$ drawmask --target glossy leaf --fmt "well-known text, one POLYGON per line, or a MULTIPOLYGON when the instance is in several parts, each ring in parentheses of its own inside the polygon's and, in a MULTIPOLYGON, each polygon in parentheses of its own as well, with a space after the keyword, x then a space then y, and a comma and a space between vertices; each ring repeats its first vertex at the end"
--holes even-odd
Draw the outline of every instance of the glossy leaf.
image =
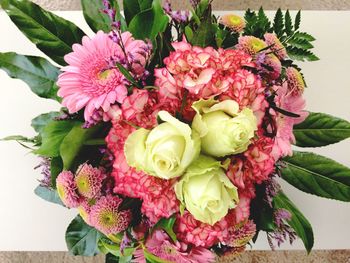
POLYGON ((56 190, 50 189, 46 187, 40 186, 38 186, 34 191, 35 194, 46 201, 64 206, 56 190))
POLYGON ((93 256, 99 253, 97 245, 98 241, 102 235, 95 229, 86 224, 83 219, 78 215, 70 224, 67 229, 65 237, 67 246, 70 253, 74 255, 85 256, 93 256))
POLYGON ((44 129, 49 122, 54 121, 52 120, 60 115, 60 113, 58 112, 51 112, 43 114, 42 114, 38 116, 32 120, 31 125, 38 134, 42 133, 44 129))
POLYGON ((160 0, 154 0, 151 8, 145 10, 133 17, 133 18, 130 22, 129 26, 129 30, 133 35, 137 39, 144 39, 142 40, 149 39, 155 41, 158 34, 163 32, 166 30, 169 20, 168 16, 164 12, 163 8, 162 8, 160 0))
POLYGON ((291 216, 291 219, 287 221, 288 223, 302 240, 307 251, 310 253, 312 249, 314 242, 313 231, 310 223, 305 217, 292 202, 283 192, 279 192, 274 198, 273 203, 275 209, 284 209, 290 212, 291 216))
POLYGON ((70 131, 64 138, 61 143, 59 149, 60 154, 63 160, 64 169, 68 171, 71 167, 75 159, 76 158, 83 147, 85 142, 93 136, 97 130, 98 130, 99 126, 95 126, 91 128, 87 129, 83 129, 82 127, 82 123, 76 123, 72 129, 70 131))
POLYGON ((1 5, 14 23, 26 36, 30 40, 43 52, 52 59, 59 64, 64 65, 66 64, 63 56, 72 51, 72 45, 75 43, 80 43, 84 33, 75 24, 64 19, 50 12, 43 9, 38 5, 28 0, 0 0, 1 5))
POLYGON ((153 0, 124 0, 123 3, 124 12, 125 16, 125 19, 128 25, 129 25, 131 21, 135 16, 143 11, 148 9, 151 8, 153 0))
MULTIPOLYGON (((83 9, 84 18, 90 27, 94 32, 101 30, 108 33, 112 30, 111 26, 112 22, 107 14, 103 13, 102 10, 104 8, 102 0, 81 0, 81 4, 83 9)), ((109 0, 111 5, 116 11, 116 19, 122 22, 121 23, 122 31, 125 31, 127 27, 126 26, 125 20, 122 16, 120 12, 120 8, 117 0, 109 0)))
POLYGON ((50 62, 43 58, 32 56, 26 56, 17 54, 12 52, 6 53, 0 53, 0 69, 4 70, 11 78, 21 79, 23 81, 29 86, 33 93, 43 98, 48 98, 56 100, 60 100, 57 96, 57 92, 58 88, 55 83, 57 80, 59 73, 59 69, 51 64, 50 62))
POLYGON ((336 143, 346 139, 350 137, 350 122, 327 114, 321 113, 313 113, 311 112, 308 117, 305 121, 299 124, 294 126, 294 134, 296 138, 296 145, 302 147, 319 147, 328 145, 336 143))
POLYGON ((40 148, 33 153, 40 155, 47 157, 56 157, 60 155, 60 146, 62 142, 67 135, 70 131, 76 124, 76 122, 70 121, 53 121, 49 123, 48 123, 42 132, 42 144, 40 148))
POLYGON ((282 159, 286 163, 286 167, 282 171, 282 178, 292 185, 304 192, 331 199, 350 202, 350 169, 328 158, 313 153, 303 152, 294 152, 293 156, 282 159))

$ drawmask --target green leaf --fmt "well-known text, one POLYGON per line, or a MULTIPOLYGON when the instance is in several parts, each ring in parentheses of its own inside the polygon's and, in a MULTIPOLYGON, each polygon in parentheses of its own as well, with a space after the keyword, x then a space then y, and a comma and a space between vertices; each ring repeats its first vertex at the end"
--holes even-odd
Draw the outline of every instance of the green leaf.
POLYGON ((287 43, 292 46, 297 48, 304 49, 311 49, 315 47, 308 41, 309 40, 295 38, 291 38, 287 43))
POLYGON ((274 23, 273 25, 274 31, 278 37, 281 37, 283 35, 284 31, 283 32, 284 26, 284 19, 283 14, 280 8, 279 8, 276 13, 274 19, 274 23))
MULTIPOLYGON (((104 8, 102 0, 81 0, 81 4, 83 9, 84 18, 90 27, 94 32, 101 30, 108 33, 112 30, 111 26, 112 22, 107 14, 104 14, 101 10, 104 8)), ((120 12, 120 8, 118 2, 119 1, 111 0, 109 1, 111 5, 116 11, 116 19, 121 21, 121 28, 124 32, 127 28, 125 20, 122 16, 120 12)))
POLYGON ((294 29, 296 31, 300 28, 301 18, 301 11, 299 10, 295 18, 294 29))
POLYGON ((20 135, 11 135, 13 136, 8 136, 4 138, 0 139, 0 141, 17 141, 22 142, 35 143, 36 140, 32 138, 28 138, 24 136, 20 135))
POLYGON ((215 39, 216 29, 215 25, 212 23, 212 19, 211 10, 208 9, 206 14, 204 14, 199 26, 193 33, 193 37, 191 43, 196 46, 205 47, 214 43, 215 43, 215 39))
POLYGON ((299 124, 294 126, 294 134, 296 138, 296 145, 300 147, 320 147, 339 142, 348 138, 350 138, 350 122, 327 114, 321 113, 315 113, 311 112, 305 121, 299 124))
POLYGON ((35 194, 46 201, 64 206, 56 190, 50 189, 46 187, 40 186, 38 186, 34 191, 35 194))
POLYGON ((91 138, 98 130, 101 126, 94 126, 88 129, 81 128, 82 123, 76 123, 69 133, 65 136, 60 145, 59 150, 61 156, 63 161, 63 166, 65 170, 70 170, 76 158, 79 154, 83 147, 85 142, 91 138))
POLYGON ((173 230, 174 225, 176 220, 175 216, 173 216, 169 218, 163 218, 159 220, 153 228, 154 230, 157 229, 163 229, 169 236, 173 241, 174 242, 176 242, 177 238, 175 233, 173 230))
POLYGON ((293 157, 288 157, 283 159, 286 165, 286 167, 282 169, 282 178, 295 187, 304 192, 323 197, 343 201, 350 202, 350 169, 341 164, 340 164, 333 160, 313 153, 303 152, 294 152, 293 157))
POLYGON ((52 157, 50 164, 51 180, 51 184, 54 189, 56 189, 56 180, 59 174, 62 172, 63 168, 63 162, 61 157, 54 157, 53 159, 52 157))
POLYGON ((163 32, 166 30, 169 20, 168 16, 164 12, 163 8, 162 8, 160 0, 153 0, 152 7, 141 12, 134 16, 129 25, 129 30, 133 35, 137 39, 143 39, 141 40, 149 39, 154 42, 158 34, 163 32))
POLYGON ((86 224, 83 219, 78 215, 70 224, 67 229, 65 237, 67 246, 69 250, 73 255, 86 256, 93 256, 98 254, 98 250, 97 245, 98 241, 102 235, 95 229, 86 224))
POLYGON ((191 42, 194 34, 193 31, 190 26, 186 26, 185 29, 185 34, 187 41, 191 42))
POLYGON ((1 5, 14 23, 26 36, 30 40, 43 52, 52 59, 59 64, 64 65, 66 64, 63 56, 72 51, 72 45, 75 43, 80 43, 84 33, 75 24, 64 19, 50 12, 43 9, 33 2, 26 0, 1 0, 1 5))
POLYGON ((34 93, 40 97, 53 99, 58 101, 61 99, 57 95, 58 88, 55 83, 57 80, 59 73, 59 69, 51 64, 50 62, 43 58, 32 56, 26 56, 17 54, 12 52, 6 53, 0 53, 0 69, 4 70, 11 78, 21 79, 23 81, 29 86, 33 93, 34 93))
POLYGON ((313 36, 307 33, 303 32, 296 32, 293 36, 293 38, 304 40, 306 40, 310 42, 312 42, 316 40, 313 36))
POLYGON ((144 256, 146 260, 146 263, 173 263, 173 262, 166 260, 160 258, 152 254, 145 249, 144 250, 144 256))
POLYGON ((48 113, 42 114, 38 116, 32 120, 31 125, 37 133, 41 134, 48 123, 52 121, 57 117, 61 115, 60 114, 59 112, 50 112, 48 113))
POLYGON ((117 257, 109 253, 107 255, 106 253, 105 259, 105 263, 120 263, 120 261, 119 257, 117 257))
POLYGON ((304 216, 286 195, 281 191, 275 196, 273 201, 275 209, 285 209, 291 213, 291 220, 286 221, 294 230, 303 242, 306 249, 310 254, 314 243, 313 231, 311 225, 308 221, 304 216))
POLYGON ((117 62, 116 65, 119 70, 130 83, 137 87, 141 88, 141 87, 137 82, 126 68, 121 64, 117 62))
POLYGON ((40 155, 47 157, 56 157, 60 155, 60 146, 62 142, 67 135, 76 124, 76 122, 72 121, 53 121, 49 123, 48 123, 42 132, 42 143, 41 147, 33 153, 40 155))
POLYGON ((293 25, 291 16, 289 10, 287 10, 285 14, 285 32, 287 35, 291 35, 293 32, 293 25))
POLYGON ((129 25, 133 18, 140 13, 145 10, 151 8, 153 0, 123 0, 123 4, 125 17, 127 24, 129 25))
POLYGON ((301 61, 316 61, 320 59, 314 54, 311 51, 289 46, 288 48, 287 46, 287 51, 290 58, 301 61))

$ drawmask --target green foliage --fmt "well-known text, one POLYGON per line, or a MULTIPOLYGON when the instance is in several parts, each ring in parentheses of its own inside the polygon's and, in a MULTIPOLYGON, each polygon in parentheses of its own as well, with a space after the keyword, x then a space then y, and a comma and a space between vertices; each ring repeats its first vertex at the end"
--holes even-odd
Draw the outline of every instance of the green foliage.
POLYGON ((294 134, 296 138, 296 145, 302 147, 319 147, 328 145, 336 143, 346 139, 350 137, 350 122, 327 114, 321 113, 315 113, 311 112, 308 117, 305 121, 299 124, 294 126, 294 134))
POLYGON ((129 71, 121 64, 117 62, 116 65, 119 70, 130 83, 135 86, 140 88, 141 87, 135 80, 129 71))
POLYGON ((296 31, 300 28, 301 18, 301 11, 299 10, 295 18, 294 29, 296 31))
POLYGON ((79 43, 84 35, 84 32, 79 29, 76 25, 50 12, 43 9, 36 4, 28 0, 1 0, 1 5, 14 23, 26 36, 30 40, 43 52, 52 59, 59 64, 64 65, 66 64, 63 56, 72 51, 72 45, 75 43, 79 43))
POLYGON ((293 24, 291 16, 289 10, 287 10, 285 14, 285 28, 284 30, 287 35, 291 35, 293 32, 293 24))
POLYGON ((215 46, 215 34, 216 30, 215 26, 212 22, 211 11, 207 9, 207 12, 201 21, 199 27, 195 30, 192 38, 191 43, 196 46, 205 47, 211 44, 215 46))
MULTIPOLYGON (((107 33, 111 31, 111 24, 112 22, 107 14, 105 14, 100 10, 104 8, 102 0, 81 0, 81 4, 83 9, 84 18, 90 27, 94 32, 101 30, 107 33)), ((116 19, 121 22, 121 28, 124 32, 127 28, 125 20, 121 14, 119 5, 117 1, 113 0, 109 0, 111 5, 116 11, 116 19)))
POLYGON ((274 18, 274 22, 273 27, 274 31, 278 37, 281 37, 283 35, 284 31, 284 17, 283 13, 280 8, 279 8, 276 13, 275 17, 274 18))
POLYGON ((62 172, 63 168, 63 161, 61 157, 55 157, 51 159, 50 166, 51 178, 51 182, 52 188, 56 189, 56 180, 58 175, 62 172))
MULTIPOLYGON (((166 30, 169 20, 168 16, 164 12, 163 8, 162 8, 160 0, 154 0, 151 7, 147 9, 142 9, 142 11, 133 16, 133 17, 129 24, 129 30, 135 38, 140 39, 144 39, 142 40, 149 39, 154 42, 158 34, 163 32, 166 30)), ((129 1, 132 2, 134 1, 129 1)))
POLYGON ((133 247, 125 247, 122 252, 120 246, 120 245, 113 242, 110 239, 103 237, 98 241, 98 247, 101 252, 105 254, 107 254, 106 257, 106 262, 113 262, 117 260, 116 262, 122 263, 126 263, 131 261, 133 253, 137 249, 133 247))
POLYGON ((15 78, 20 79, 26 83, 31 89, 33 93, 34 93, 40 97, 53 99, 58 101, 61 99, 57 95, 58 86, 55 83, 59 74, 59 69, 51 64, 50 62, 43 58, 33 56, 29 56, 19 55, 12 52, 6 53, 0 53, 0 69, 4 70, 11 78, 15 78))
POLYGON ((52 121, 46 125, 41 134, 42 138, 42 144, 40 148, 33 153, 47 157, 58 157, 60 154, 60 146, 62 142, 67 135, 73 128, 73 127, 77 125, 77 122, 71 121, 52 121))
POLYGON ((284 158, 283 160, 287 166, 282 171, 282 178, 295 187, 304 192, 323 197, 343 201, 350 202, 350 169, 328 158, 313 153, 303 152, 294 152, 293 156, 284 158))
POLYGON ((248 9, 245 14, 246 26, 244 30, 244 35, 250 35, 263 39, 264 34, 268 32, 272 32, 273 29, 270 22, 263 9, 264 8, 260 8, 258 12, 252 11, 248 9))
POLYGON ((145 249, 144 250, 144 256, 146 260, 146 263, 171 263, 170 261, 164 260, 152 254, 145 249))
POLYGON ((304 216, 284 193, 280 191, 274 198, 273 203, 275 209, 284 209, 290 212, 291 216, 291 219, 287 221, 288 223, 302 240, 307 251, 310 253, 312 249, 314 243, 314 239, 313 232, 311 225, 307 219, 304 216))
POLYGON ((169 236, 173 241, 174 242, 176 242, 177 238, 175 233, 173 230, 174 225, 176 220, 175 216, 173 216, 169 218, 163 218, 159 220, 153 228, 153 230, 159 229, 163 229, 169 236))
POLYGON ((83 219, 78 215, 70 224, 67 229, 65 237, 67 246, 70 253, 74 255, 85 256, 93 256, 99 253, 97 245, 99 239, 101 238, 102 234, 97 231, 96 229, 91 227, 85 223, 83 219))
POLYGON ((128 25, 129 25, 133 18, 141 12, 151 8, 152 6, 152 0, 123 0, 123 5, 124 9, 125 19, 128 25))
POLYGON ((46 201, 64 206, 56 190, 41 186, 38 186, 34 191, 35 194, 46 201))
POLYGON ((316 61, 320 59, 315 55, 315 54, 308 50, 303 49, 291 46, 289 46, 286 48, 290 58, 301 61, 316 61))

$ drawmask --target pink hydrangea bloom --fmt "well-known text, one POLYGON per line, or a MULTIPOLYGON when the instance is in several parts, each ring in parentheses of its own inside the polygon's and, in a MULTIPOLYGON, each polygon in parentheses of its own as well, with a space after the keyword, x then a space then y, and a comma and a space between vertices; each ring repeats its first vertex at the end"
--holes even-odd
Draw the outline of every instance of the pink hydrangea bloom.
POLYGON ((134 128, 126 124, 119 123, 114 125, 106 139, 108 147, 113 153, 115 157, 112 174, 115 180, 115 185, 114 192, 123 195, 134 198, 139 198, 143 200, 141 210, 149 219, 153 224, 163 217, 167 218, 179 211, 179 203, 176 197, 173 187, 174 181, 170 180, 164 180, 148 175, 141 171, 137 171, 127 164, 124 153, 124 144, 127 137, 134 129, 134 128))
MULTIPOLYGON (((184 243, 177 241, 174 243, 170 240, 168 235, 164 231, 160 230, 156 230, 147 240, 145 244, 147 251, 161 259, 171 262, 182 263, 208 263, 215 262, 215 256, 210 250, 200 247, 195 247, 189 248, 189 246, 184 243)), ((132 262, 139 263, 145 263, 146 261, 142 250, 137 250, 134 254, 135 258, 132 262)))
POLYGON ((221 100, 231 99, 237 101, 241 109, 248 107, 252 109, 258 120, 259 125, 261 123, 266 109, 268 104, 265 98, 265 89, 260 79, 256 75, 249 71, 244 69, 239 69, 232 77, 233 82, 229 89, 220 96, 221 100))
POLYGON ((92 199, 93 198, 97 197, 100 193, 103 181, 106 177, 106 176, 100 169, 92 167, 91 165, 87 164, 83 164, 82 166, 81 164, 77 170, 77 173, 75 177, 75 181, 77 186, 77 190, 80 195, 86 198, 92 199))
POLYGON ((288 56, 285 48, 276 35, 272 33, 267 33, 264 35, 265 43, 266 43, 268 47, 269 45, 271 50, 280 60, 284 60, 288 56))
POLYGON ((143 70, 147 58, 145 52, 147 44, 142 41, 137 40, 133 40, 130 33, 126 32, 122 34, 122 42, 124 43, 125 51, 128 57, 126 58, 121 47, 110 39, 109 35, 100 30, 93 38, 83 37, 82 44, 73 44, 73 52, 66 55, 65 60, 69 65, 62 68, 63 73, 60 75, 57 83, 59 87, 58 95, 63 98, 62 104, 67 107, 70 113, 77 112, 85 107, 84 116, 86 121, 89 121, 95 111, 102 108, 103 112, 108 112, 113 104, 117 102, 122 103, 127 94, 127 88, 128 82, 122 73, 115 67, 114 63, 119 62, 123 64, 129 60, 129 54, 133 56, 137 55, 137 64, 132 63, 130 66, 131 73, 134 69, 136 76, 143 70))
POLYGON ((75 208, 79 206, 81 202, 81 199, 77 193, 77 187, 75 182, 73 173, 69 171, 62 171, 58 176, 56 180, 57 191, 60 198, 66 207, 71 208, 75 208))
POLYGON ((295 142, 295 138, 293 132, 293 126, 304 121, 308 115, 308 112, 304 111, 306 103, 301 94, 294 94, 288 87, 288 85, 284 85, 282 86, 275 86, 274 88, 276 91, 276 105, 281 109, 300 115, 296 118, 290 117, 280 113, 272 111, 271 112, 275 117, 277 130, 274 144, 272 153, 276 161, 280 158, 288 155, 292 155, 291 143, 295 142))
POLYGON ((225 218, 221 220, 212 226, 208 224, 201 222, 197 220, 186 210, 183 215, 178 215, 175 225, 175 232, 179 240, 188 244, 192 244, 198 247, 203 247, 208 248, 220 242, 223 242, 227 238, 228 232, 227 228, 228 226, 227 222, 225 218))
POLYGON ((90 211, 89 220, 94 227, 101 232, 106 235, 116 234, 121 232, 125 230, 128 226, 131 220, 131 212, 127 210, 123 211, 119 211, 119 208, 123 200, 116 196, 109 195, 101 197, 92 207, 90 211))

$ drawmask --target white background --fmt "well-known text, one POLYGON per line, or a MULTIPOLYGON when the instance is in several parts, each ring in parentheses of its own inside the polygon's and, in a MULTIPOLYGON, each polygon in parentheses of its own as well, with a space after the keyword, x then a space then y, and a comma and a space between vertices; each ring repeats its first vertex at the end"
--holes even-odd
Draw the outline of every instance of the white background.
MULTIPOLYGON (((39 172, 32 169, 38 164, 37 158, 31 155, 28 150, 13 142, 0 142, 0 250, 24 250, 55 251, 66 250, 64 238, 65 229, 77 212, 44 201, 34 195, 33 190, 37 185, 37 181, 40 177, 39 172)), ((302 29, 311 33, 317 38, 315 51, 322 61, 302 64, 309 88, 305 91, 308 102, 308 109, 312 111, 325 112, 350 120, 350 12, 323 12, 308 11, 303 12, 302 29)), ((350 204, 323 199, 303 193, 282 182, 285 191, 303 212, 310 221, 314 229, 316 249, 350 249, 350 204)), ((39 114, 60 108, 57 103, 38 98, 21 81, 10 79, 5 73, 0 71, 0 138, 11 135, 19 134, 31 137, 34 133, 30 126, 31 119, 39 114)), ((0 11, 0 52, 14 51, 23 54, 42 55, 17 29, 11 22, 4 13, 0 11)), ((335 159, 341 163, 350 166, 350 139, 339 144, 316 150, 320 153, 335 159)), ((80 12, 60 12, 61 15, 73 21, 83 28, 85 32, 89 32, 80 12)), ((264 235, 261 236, 253 249, 269 249, 264 235)), ((300 241, 295 243, 294 249, 303 249, 300 241)), ((290 246, 286 245, 281 248, 290 249, 290 246)))

